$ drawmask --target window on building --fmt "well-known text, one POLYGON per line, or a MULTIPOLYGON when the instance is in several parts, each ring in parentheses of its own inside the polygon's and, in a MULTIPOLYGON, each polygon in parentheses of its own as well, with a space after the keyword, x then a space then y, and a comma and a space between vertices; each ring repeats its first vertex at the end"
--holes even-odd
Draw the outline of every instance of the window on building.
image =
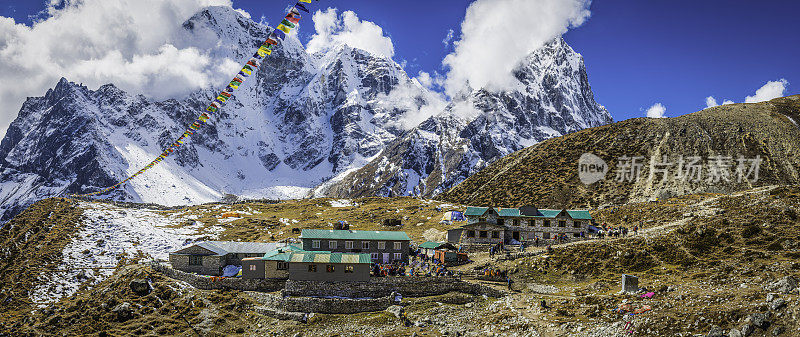
POLYGON ((202 265, 202 256, 189 255, 189 265, 192 265, 197 266, 202 265))
POLYGON ((498 235, 500 234, 499 231, 493 231, 492 234, 492 238, 497 238, 501 237, 498 235))
POLYGON ((336 249, 337 247, 337 242, 335 241, 329 241, 329 249, 336 249))
POLYGON ((479 231, 479 237, 482 238, 487 238, 488 236, 488 231, 479 231))
POLYGON ((479 222, 486 222, 486 218, 485 217, 481 217, 480 219, 479 217, 479 222))
POLYGON ((576 233, 578 232, 574 233, 573 232, 573 237, 580 237, 580 233, 576 233))
POLYGON ((518 219, 514 219, 513 221, 513 225, 516 226, 520 226, 520 220, 518 219))
POLYGON ((470 238, 474 238, 475 236, 475 232, 474 230, 471 230, 467 231, 467 237, 470 238))
POLYGON ((402 260, 402 253, 394 253, 394 260, 402 260))
POLYGON ((394 250, 401 250, 402 248, 402 242, 394 242, 394 250))
POLYGON ((249 267, 249 270, 252 271, 256 271, 257 268, 255 264, 251 264, 249 267))
POLYGON ((346 241, 345 244, 345 249, 353 249, 353 241, 346 241))
POLYGON ((333 273, 335 270, 335 266, 333 265, 326 265, 326 272, 331 273, 333 273))
POLYGON ((314 264, 309 264, 308 267, 308 272, 316 272, 317 270, 317 266, 314 264))
POLYGON ((559 227, 566 227, 566 221, 564 220, 559 220, 559 227))
POLYGON ((544 232, 543 235, 543 239, 550 239, 550 233, 548 232, 544 232))
POLYGON ((581 222, 579 221, 573 221, 573 227, 576 228, 581 228, 581 222))
POLYGON ((320 249, 320 240, 313 240, 312 243, 312 248, 318 249, 319 247, 320 249))
POLYGON ((289 264, 288 262, 279 261, 278 263, 277 261, 277 265, 276 269, 279 270, 288 270, 289 264))
POLYGON ((550 227, 550 220, 544 220, 543 223, 543 227, 550 227))
POLYGON ((500 218, 502 219, 497 219, 497 225, 503 226, 504 224, 504 219, 500 218))
POLYGON ((362 244, 362 249, 365 249, 366 250, 370 248, 370 242, 366 241, 363 241, 362 244))
POLYGON ((382 241, 379 241, 378 244, 378 250, 385 250, 385 248, 386 242, 382 241))
POLYGON ((371 253, 371 259, 374 260, 378 260, 380 257, 380 253, 371 253))
POLYGON ((346 265, 348 266, 345 266, 345 268, 344 272, 347 273, 353 273, 354 271, 354 266, 350 265, 346 265))

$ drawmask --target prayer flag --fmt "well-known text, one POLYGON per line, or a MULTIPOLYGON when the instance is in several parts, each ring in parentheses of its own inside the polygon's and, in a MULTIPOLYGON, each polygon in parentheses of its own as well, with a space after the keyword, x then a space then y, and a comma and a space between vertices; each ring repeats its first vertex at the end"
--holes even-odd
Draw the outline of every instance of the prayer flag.
POLYGON ((290 28, 294 28, 296 27, 294 23, 290 22, 288 19, 284 18, 280 24, 286 26, 290 28))
POLYGON ((300 19, 294 17, 290 14, 285 17, 286 22, 287 21, 288 21, 293 24, 298 24, 300 19))
POLYGON ((285 24, 280 24, 275 28, 277 29, 284 32, 285 33, 289 33, 291 29, 291 28, 284 25, 285 24))
POLYGON ((300 2, 309 3, 313 2, 310 0, 297 0, 300 2))
POLYGON ((277 29, 273 31, 273 33, 276 37, 278 39, 283 40, 285 37, 285 33, 282 31, 277 29))
POLYGON ((305 12, 309 13, 309 11, 305 6, 298 2, 298 3, 295 4, 294 8, 299 9, 305 12))
POLYGON ((263 44, 276 45, 278 44, 276 40, 270 38, 264 41, 266 42, 263 44))

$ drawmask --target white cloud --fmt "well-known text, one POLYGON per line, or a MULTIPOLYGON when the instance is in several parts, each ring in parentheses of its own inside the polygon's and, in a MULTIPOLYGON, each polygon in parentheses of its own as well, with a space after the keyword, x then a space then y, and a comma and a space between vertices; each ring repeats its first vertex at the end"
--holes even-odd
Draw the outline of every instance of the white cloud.
POLYGON ((453 29, 449 29, 447 34, 445 38, 442 41, 442 43, 446 46, 444 47, 449 47, 450 43, 454 37, 454 31, 453 29))
POLYGON ((709 108, 714 107, 719 105, 716 100, 713 96, 710 96, 706 97, 706 107, 709 108))
POLYGON ((339 15, 337 9, 329 8, 324 12, 320 10, 314 13, 313 18, 315 33, 307 45, 308 52, 313 53, 328 50, 342 44, 346 44, 351 47, 362 49, 372 53, 390 58, 394 56, 394 47, 391 38, 385 36, 382 28, 374 23, 366 20, 360 20, 354 12, 346 11, 339 15))
MULTIPOLYGON (((755 103, 767 101, 776 98, 784 96, 787 87, 789 83, 784 79, 773 81, 769 81, 756 91, 754 95, 745 97, 745 103, 755 103)), ((708 107, 718 106, 717 101, 713 96, 706 97, 706 106, 708 107)), ((734 101, 725 99, 721 105, 735 104, 734 101)))
POLYGON ((649 107, 646 112, 646 116, 650 118, 665 118, 666 107, 662 104, 660 103, 656 103, 649 107))
POLYGON ((398 126, 406 130, 412 129, 430 117, 441 113, 444 111, 448 103, 443 95, 433 91, 424 89, 421 81, 425 81, 431 84, 436 80, 427 73, 421 72, 421 76, 417 77, 416 81, 410 81, 402 83, 397 86, 387 95, 382 93, 378 96, 377 100, 382 108, 386 110, 402 109, 406 111, 403 115, 396 119, 398 126))
POLYGON ((212 58, 206 50, 194 47, 181 40, 182 23, 203 7, 215 5, 231 7, 231 0, 120 0, 116 1, 100 0, 63 1, 53 0, 47 3, 46 12, 31 26, 16 23, 12 18, 0 17, 0 99, 6 108, 0 114, 0 138, 16 115, 25 97, 42 95, 62 77, 93 87, 112 82, 127 91, 162 98, 186 93, 226 79, 231 76, 229 60, 212 58))
POLYGON ((591 0, 477 0, 468 7, 464 20, 461 25, 461 39, 454 42, 455 50, 442 61, 450 69, 447 75, 446 92, 451 97, 468 88, 487 88, 491 90, 500 90, 514 86, 518 82, 513 78, 512 71, 525 57, 548 41, 565 33, 569 28, 580 26, 590 17, 589 5, 591 0))
POLYGON ((745 99, 745 103, 755 103, 767 101, 779 97, 783 97, 786 87, 789 83, 784 79, 779 79, 781 80, 767 82, 766 84, 757 90, 753 96, 747 96, 745 99))
POLYGON ((424 71, 419 71, 417 77, 414 78, 424 87, 428 89, 432 89, 437 86, 442 86, 444 83, 444 79, 442 75, 435 71, 433 75, 429 73, 424 71))

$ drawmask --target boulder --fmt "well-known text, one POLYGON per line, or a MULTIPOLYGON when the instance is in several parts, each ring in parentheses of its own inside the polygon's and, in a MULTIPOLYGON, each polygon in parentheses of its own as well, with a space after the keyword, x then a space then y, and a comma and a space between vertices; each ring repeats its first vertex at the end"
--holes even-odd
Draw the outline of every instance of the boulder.
POLYGON ((395 317, 400 318, 401 318, 403 313, 404 313, 404 309, 402 306, 396 305, 392 305, 387 308, 386 311, 394 315, 395 317))
POLYGON ((786 301, 785 300, 781 298, 778 298, 769 303, 770 309, 774 311, 777 310, 781 309, 786 305, 786 301))
POLYGON ((725 334, 722 328, 718 326, 713 326, 710 330, 706 336, 709 337, 725 337, 725 334))
POLYGON ((728 334, 727 337, 743 337, 742 332, 736 329, 731 329, 728 334))
POLYGON ((135 279, 130 282, 129 286, 133 292, 140 296, 145 296, 150 293, 152 289, 150 284, 148 280, 142 279, 135 279))
POLYGON ((766 313, 754 313, 756 314, 751 314, 748 318, 748 319, 752 325, 759 328, 764 329, 769 326, 768 318, 768 314, 766 313))
POLYGON ((786 330, 781 326, 776 326, 772 331, 772 335, 775 336, 780 336, 786 330))
POLYGON ((117 315, 117 320, 121 322, 127 321, 133 317, 133 311, 131 308, 131 304, 127 302, 124 302, 114 307, 111 311, 117 315))
POLYGON ((798 287, 798 280, 791 276, 786 276, 770 284, 767 289, 771 291, 778 292, 784 294, 788 294, 798 287))
POLYGON ((754 330, 754 328, 752 324, 745 324, 741 329, 741 335, 745 337, 749 336, 754 330))

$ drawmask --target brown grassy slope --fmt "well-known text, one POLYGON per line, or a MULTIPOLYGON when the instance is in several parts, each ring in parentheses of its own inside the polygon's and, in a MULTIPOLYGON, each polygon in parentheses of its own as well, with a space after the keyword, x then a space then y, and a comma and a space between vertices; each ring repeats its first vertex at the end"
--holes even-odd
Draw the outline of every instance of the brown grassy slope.
POLYGON ((622 204, 631 201, 645 201, 651 198, 697 193, 738 191, 766 185, 800 183, 800 128, 788 119, 787 115, 800 123, 800 94, 761 103, 725 105, 674 118, 659 119, 639 118, 585 130, 549 140, 506 156, 438 197, 443 200, 474 205, 492 205, 514 207, 526 204, 534 204, 541 207, 595 207, 608 203, 622 204), (648 179, 650 157, 661 159, 665 154, 674 163, 679 156, 699 156, 706 159, 716 155, 751 158, 762 157, 759 180, 753 184, 732 182, 721 184, 710 184, 706 182, 688 183, 675 179, 660 184, 660 174, 653 180, 648 179), (592 153, 604 159, 609 167, 606 179, 588 186, 581 184, 578 175, 578 159, 584 153, 592 153), (623 156, 644 156, 641 178, 637 183, 616 182, 617 159, 623 156))
POLYGON ((47 199, 36 203, 9 221, 0 231, 0 321, 11 322, 28 314, 32 306, 29 296, 38 276, 46 270, 56 268, 61 260, 61 253, 74 234, 80 227, 82 212, 75 202, 65 199, 47 199))
MULTIPOLYGON (((640 285, 657 293, 654 301, 638 301, 652 305, 654 310, 647 314, 647 334, 640 330, 641 335, 674 336, 679 334, 706 332, 715 324, 727 329, 738 328, 748 314, 766 311, 765 298, 773 281, 790 275, 800 278, 800 245, 796 239, 800 234, 800 185, 779 187, 772 190, 742 195, 722 196, 708 204, 715 212, 693 217, 686 223, 663 235, 636 236, 618 240, 602 240, 556 248, 546 259, 540 256, 504 262, 499 267, 512 271, 512 277, 520 283, 542 283, 573 287, 578 285, 576 302, 563 305, 564 312, 579 313, 588 310, 590 317, 620 318, 606 314, 625 298, 629 300, 636 298, 617 295, 621 273, 640 276, 640 285)), ((662 216, 659 205, 669 212, 676 204, 654 203, 641 210, 642 219, 656 219, 662 216)), ((786 327, 786 331, 798 331, 797 322, 789 316, 772 316, 773 325, 786 327)), ((620 208, 620 212, 631 213, 638 205, 627 205, 620 208)), ((565 321, 574 320, 582 315, 561 317, 565 321)), ((755 336, 767 335, 767 330, 758 330, 755 336)), ((798 296, 785 296, 788 302, 798 296)))
POLYGON ((164 212, 165 214, 196 215, 198 221, 206 225, 216 225, 222 227, 219 240, 270 241, 299 236, 291 232, 292 228, 313 228, 332 229, 332 224, 340 220, 348 221, 352 230, 403 230, 415 241, 424 242, 423 232, 431 228, 441 231, 451 228, 439 223, 444 211, 453 210, 463 210, 463 206, 446 204, 440 211, 435 210, 443 203, 407 197, 387 198, 371 197, 367 198, 352 199, 352 205, 344 207, 332 207, 331 203, 337 200, 324 198, 314 199, 288 200, 273 204, 257 202, 222 206, 212 204, 195 206, 164 212), (242 218, 231 222, 220 221, 219 215, 226 212, 242 212, 242 218), (400 219, 404 225, 399 228, 382 226, 383 219, 400 219))

